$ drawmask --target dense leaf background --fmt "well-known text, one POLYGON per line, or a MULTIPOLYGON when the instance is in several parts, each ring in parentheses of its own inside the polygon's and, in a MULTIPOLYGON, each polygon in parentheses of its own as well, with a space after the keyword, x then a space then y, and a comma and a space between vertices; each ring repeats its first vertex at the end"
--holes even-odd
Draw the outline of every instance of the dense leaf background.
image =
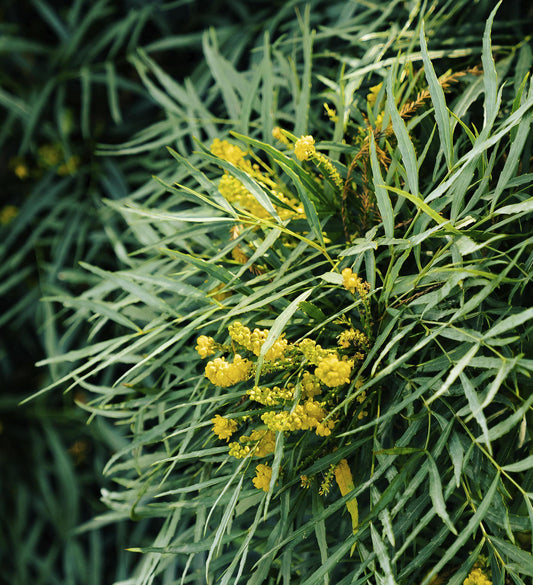
MULTIPOLYGON (((0 399, 1 450, 0 563, 4 580, 13 583, 148 583, 203 582, 206 560, 214 578, 232 579, 236 558, 251 581, 323 583, 328 569, 334 582, 419 582, 458 542, 466 546, 490 556, 493 580, 526 579, 531 547, 531 493, 530 381, 531 361, 530 312, 531 275, 530 136, 531 15, 525 2, 503 2, 496 14, 489 42, 485 26, 495 2, 156 2, 48 2, 38 0, 0 5, 0 76, 2 208, 15 206, 19 213, 0 227, 0 288, 2 295, 0 363, 4 390, 0 399), (215 473, 226 452, 210 438, 209 418, 221 407, 235 413, 220 394, 213 405, 192 342, 199 332, 223 337, 230 319, 249 317, 251 324, 270 327, 277 321, 293 339, 323 327, 323 315, 343 316, 342 297, 319 277, 332 270, 319 239, 311 247, 301 238, 291 254, 273 225, 256 222, 233 241, 227 236, 234 217, 201 202, 195 193, 216 195, 221 165, 203 150, 235 130, 245 145, 274 167, 294 192, 303 184, 312 199, 313 170, 289 166, 271 135, 277 124, 298 136, 312 132, 347 181, 350 151, 342 141, 357 145, 368 89, 383 80, 381 104, 393 122, 395 139, 377 141, 392 157, 387 171, 370 155, 353 180, 369 172, 375 185, 382 227, 351 217, 352 241, 346 242, 340 204, 326 187, 323 201, 313 200, 318 215, 287 228, 297 237, 328 217, 329 252, 363 273, 375 289, 376 345, 364 368, 369 392, 378 392, 382 417, 355 453, 361 431, 350 428, 339 446, 364 469, 373 460, 383 480, 359 484, 361 508, 370 510, 360 534, 364 568, 344 560, 353 541, 331 540, 324 528, 330 516, 349 535, 350 524, 340 498, 313 499, 312 515, 286 491, 271 503, 271 517, 260 527, 251 510, 267 511, 270 501, 259 503, 256 491, 240 484, 230 465, 215 473), (457 82, 446 97, 449 109, 461 113, 461 125, 449 118, 429 80, 431 104, 403 123, 392 95, 407 103, 426 82, 415 73, 430 60, 437 75, 481 66, 486 75, 457 82), (473 217, 476 223, 459 236, 452 231, 432 232, 434 218, 399 193, 416 185, 426 197, 434 190, 448 193, 434 210, 457 222, 473 217), (263 276, 225 260, 238 245, 263 258, 263 276), (405 396, 440 386, 452 394, 423 406, 405 396), (388 224, 406 222, 416 217, 410 232, 391 247, 388 224), (308 315, 283 318, 292 300, 307 293, 308 315), (484 413, 475 389, 487 387, 498 398, 484 413), (232 296, 224 308, 211 300, 220 282, 232 296), (251 523, 261 544, 248 552, 244 535, 251 523), (435 535, 432 544, 411 536, 417 523, 435 535), (378 383, 389 374, 398 392, 388 397, 378 383), (339 120, 333 126, 322 108, 325 101, 337 109, 339 120), (387 73, 399 63, 413 64, 403 78, 387 73), (422 13, 429 52, 421 57, 420 30, 422 13), (233 481, 239 488, 218 499, 219 487, 233 481), (482 446, 497 441, 493 453, 471 448, 474 437, 482 446), (394 408, 400 404, 413 424, 402 423, 394 408), (488 520, 473 538, 476 514, 488 520), (394 218, 387 219, 387 197, 394 200, 394 218), (240 553, 217 546, 233 539, 240 553), (202 532, 215 501, 208 537, 202 532), (451 523, 458 523, 459 539, 449 535, 451 523), (379 191, 380 179, 398 191, 379 191), (195 483, 210 489, 195 496, 195 483), (458 321, 441 336, 439 327, 458 321), (192 387, 195 399, 182 408, 192 387), (431 405, 432 424, 422 414, 431 405), (291 525, 280 522, 292 510, 291 525), (27 403, 19 402, 48 387, 27 403)), ((448 556, 443 568, 460 583, 472 565, 465 556, 448 556)), ((310 471, 323 472, 336 458, 329 452, 310 471)))

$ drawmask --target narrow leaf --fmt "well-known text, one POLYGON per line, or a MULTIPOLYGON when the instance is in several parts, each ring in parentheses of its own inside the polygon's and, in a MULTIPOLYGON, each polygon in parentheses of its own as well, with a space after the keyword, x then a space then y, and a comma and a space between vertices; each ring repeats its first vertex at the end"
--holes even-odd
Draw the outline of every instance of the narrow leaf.
POLYGON ((407 128, 396 107, 392 82, 392 73, 388 76, 387 83, 387 104, 393 127, 398 143, 398 147, 402 156, 405 167, 410 192, 414 198, 419 198, 418 173, 418 166, 414 147, 408 133, 407 128))
POLYGON ((457 535, 457 531, 454 526, 447 512, 442 490, 442 486, 439 471, 432 456, 428 453, 429 474, 430 486, 430 495, 436 512, 441 518, 453 534, 457 535))
POLYGON ((373 179, 377 204, 383 223, 385 234, 387 238, 394 238, 394 215, 392 205, 387 191, 382 185, 384 182, 376 153, 376 147, 373 134, 371 134, 370 152, 371 154, 371 164, 373 175, 373 179))
POLYGON ((455 559, 458 552, 468 541, 483 519, 490 507, 497 491, 498 486, 500 482, 500 475, 497 473, 489 489, 482 499, 475 513, 470 519, 467 525, 453 542, 444 552, 440 559, 422 581, 421 585, 428 585, 436 574, 451 560, 455 559))
POLYGON ((444 154, 449 171, 452 166, 453 148, 451 136, 451 132, 450 119, 448 113, 443 89, 439 82, 428 54, 426 41, 424 31, 424 22, 422 22, 420 30, 420 41, 422 57, 424 65, 424 70, 435 111, 435 117, 437 124, 442 149, 444 154))

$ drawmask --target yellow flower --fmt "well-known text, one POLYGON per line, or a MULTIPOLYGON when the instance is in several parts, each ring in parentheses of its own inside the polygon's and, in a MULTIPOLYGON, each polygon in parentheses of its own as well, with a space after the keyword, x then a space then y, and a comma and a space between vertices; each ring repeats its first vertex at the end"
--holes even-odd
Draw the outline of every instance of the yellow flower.
POLYGON ((319 490, 319 495, 328 495, 333 480, 335 467, 334 465, 330 465, 329 469, 325 474, 319 490))
POLYGON ((249 454, 251 450, 250 446, 246 445, 241 446, 238 442, 233 442, 229 444, 229 455, 238 459, 244 458, 249 454))
POLYGON ((311 483, 311 479, 306 475, 302 475, 300 476, 301 482, 301 487, 305 489, 307 489, 310 487, 311 483))
POLYGON ((215 138, 210 149, 213 154, 219 158, 228 162, 238 167, 243 166, 244 159, 246 156, 246 152, 239 147, 228 142, 228 141, 215 138))
POLYGON ((205 376, 216 386, 226 387, 234 385, 249 378, 251 373, 252 363, 248 360, 242 358, 239 354, 235 354, 233 363, 227 363, 224 357, 216 358, 212 361, 208 362, 205 369, 205 376))
POLYGON ((370 289, 370 284, 362 280, 357 274, 352 272, 351 268, 344 268, 341 273, 343 280, 343 286, 353 294, 356 292, 362 297, 365 297, 368 293, 370 289))
POLYGON ((322 393, 320 382, 317 377, 313 375, 310 372, 306 371, 303 374, 301 382, 302 394, 307 398, 311 398, 322 393))
POLYGON ((195 348, 198 353, 202 359, 205 359, 206 357, 215 353, 215 342, 213 338, 204 335, 200 335, 197 340, 197 344, 195 348))
POLYGON ((275 451, 275 433, 267 429, 254 429, 249 436, 243 436, 239 439, 241 443, 255 443, 255 445, 250 446, 248 451, 252 450, 253 457, 265 457, 275 451))
POLYGON ((228 441, 229 439, 237 429, 238 425, 237 421, 231 419, 227 419, 217 414, 211 421, 214 425, 212 431, 217 435, 219 439, 228 441))
POLYGON ((311 135, 306 135, 308 136, 303 136, 297 140, 294 147, 294 151, 297 158, 301 161, 308 160, 311 156, 315 154, 314 139, 311 135))
POLYGON ((469 574, 467 578, 463 581, 463 585, 492 585, 492 581, 486 576, 480 568, 474 568, 469 574))
POLYGON ((294 392, 293 388, 281 388, 277 386, 272 388, 254 386, 254 388, 247 390, 247 394, 250 398, 252 400, 266 406, 274 406, 283 401, 293 400, 294 392))
POLYGON ((250 329, 242 324, 242 323, 238 321, 228 326, 228 331, 230 336, 233 341, 243 347, 248 349, 250 346, 251 333, 250 329))
POLYGON ((14 172, 17 177, 22 180, 27 178, 29 175, 29 170, 27 166, 23 163, 18 163, 14 168, 14 172))
POLYGON ((58 175, 63 176, 75 174, 80 164, 80 160, 78 155, 72 156, 65 162, 58 167, 57 172, 58 175))
POLYGON ((375 127, 377 130, 381 130, 382 125, 384 116, 383 112, 381 112, 376 116, 375 123, 375 127))
MULTIPOLYGON (((236 322, 228 327, 229 334, 233 341, 251 351, 257 356, 259 356, 263 345, 267 338, 269 331, 265 329, 261 330, 257 328, 251 332, 249 328, 244 326, 241 322, 236 322)), ((265 359, 269 361, 277 360, 284 357, 284 353, 288 345, 287 340, 281 337, 274 342, 272 346, 265 355, 265 359)))
POLYGON ((370 344, 366 335, 360 331, 353 328, 351 328, 342 332, 337 338, 339 347, 352 350, 352 359, 357 360, 363 360, 370 344))
POLYGON ((282 129, 278 126, 277 126, 273 128, 272 133, 273 137, 280 142, 288 146, 289 142, 289 141, 287 137, 283 134, 282 129))
POLYGON ((40 164, 45 167, 51 167, 56 165, 60 163, 63 157, 60 147, 56 145, 52 144, 46 144, 38 147, 38 155, 40 160, 40 164))
POLYGON ((322 359, 315 371, 315 375, 328 387, 335 387, 347 383, 349 383, 351 371, 354 365, 352 361, 346 360, 341 360, 335 355, 330 355, 323 359, 322 359))
MULTIPOLYGON (((281 337, 275 341, 270 349, 265 353, 265 359, 269 361, 274 361, 283 358, 286 347, 287 349, 288 341, 281 337)), ((263 345, 265 342, 268 335, 268 330, 262 330, 255 328, 251 335, 250 344, 249 349, 257 356, 259 356, 263 345)))
POLYGON ((298 343, 298 348, 305 358, 309 362, 316 365, 323 359, 328 355, 327 349, 325 350, 318 344, 312 339, 307 338, 298 343))
POLYGON ((331 419, 323 423, 327 413, 323 406, 324 403, 319 403, 309 399, 305 403, 296 405, 292 412, 284 411, 278 412, 272 411, 266 412, 261 415, 261 419, 266 426, 272 431, 278 431, 283 432, 315 429, 315 433, 320 436, 327 436, 331 434, 331 430, 335 425, 335 421, 331 419))
POLYGON ((256 468, 256 477, 252 480, 254 485, 257 489, 261 489, 267 493, 269 489, 272 476, 272 469, 270 466, 263 464, 258 464, 256 468))
POLYGON ((373 107, 376 101, 378 95, 382 87, 383 83, 382 82, 374 86, 369 89, 369 93, 367 95, 367 101, 370 106, 373 107))
POLYGON ((335 108, 332 108, 326 103, 323 104, 326 113, 328 117, 331 121, 336 123, 338 120, 338 116, 335 108))
POLYGON ((219 192, 231 203, 238 206, 259 218, 265 218, 269 217, 268 212, 259 204, 255 198, 245 187, 239 180, 226 172, 220 180, 218 187, 219 192))
POLYGON ((6 225, 12 221, 16 217, 18 213, 18 207, 11 205, 5 205, 0 211, 0 225, 6 225))

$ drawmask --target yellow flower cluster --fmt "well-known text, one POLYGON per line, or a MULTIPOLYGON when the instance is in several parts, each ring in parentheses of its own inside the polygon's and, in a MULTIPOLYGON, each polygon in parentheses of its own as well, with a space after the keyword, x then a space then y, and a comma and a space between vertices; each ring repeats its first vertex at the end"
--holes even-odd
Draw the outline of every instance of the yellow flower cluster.
MULTIPOLYGON (((276 184, 269 176, 261 172, 258 165, 253 165, 247 158, 247 153, 239 147, 224 140, 215 139, 211 146, 211 151, 215 156, 232 164, 252 176, 261 184, 272 192, 273 196, 285 203, 290 209, 273 204, 278 214, 283 220, 293 216, 297 213, 303 213, 303 207, 293 198, 286 195, 275 188, 276 184)), ((229 173, 225 172, 219 182, 218 191, 231 203, 259 218, 268 218, 270 214, 257 200, 240 181, 229 173)))
POLYGON ((284 401, 288 401, 294 399, 294 388, 289 387, 283 388, 276 386, 272 388, 255 386, 254 388, 247 390, 247 394, 250 398, 252 400, 266 406, 274 406, 284 401))
POLYGON ((200 335, 197 340, 197 344, 195 348, 198 353, 203 360, 210 355, 214 354, 216 349, 216 345, 214 339, 204 335, 200 335))
POLYGON ((463 585, 492 585, 492 581, 485 575, 481 568, 474 568, 463 582, 463 585))
POLYGON ((319 495, 325 495, 329 493, 334 477, 335 467, 336 467, 333 463, 328 469, 320 486, 319 491, 319 495))
POLYGON ((246 457, 251 451, 251 447, 248 445, 240 445, 239 442, 232 442, 229 446, 229 455, 238 459, 242 459, 246 457))
POLYGON ((346 349, 354 347, 367 349, 369 344, 368 338, 365 334, 360 331, 353 328, 343 331, 338 337, 338 343, 339 347, 346 349))
POLYGON ((315 370, 315 375, 327 386, 331 388, 339 386, 350 382, 350 376, 354 363, 353 361, 340 359, 337 355, 332 354, 323 359, 315 370))
POLYGON ((301 383, 302 392, 303 396, 307 398, 311 398, 322 393, 322 391, 319 379, 314 375, 307 371, 305 371, 302 376, 301 383))
POLYGON ((267 493, 269 489, 272 476, 272 468, 265 464, 258 464, 256 468, 256 477, 252 480, 254 485, 257 489, 261 489, 267 493))
POLYGON ((324 421, 327 414, 323 404, 310 399, 301 404, 297 404, 291 412, 285 410, 278 412, 274 411, 266 412, 261 415, 261 419, 271 431, 290 431, 315 429, 315 433, 320 436, 329 436, 336 423, 333 419, 324 421))
POLYGON ((49 144, 44 144, 38 148, 39 163, 41 167, 47 168, 59 165, 57 169, 57 174, 63 176, 73 174, 77 169, 79 165, 79 157, 75 155, 66 160, 65 161, 61 145, 49 144))
POLYGON ((297 140, 294 146, 294 152, 297 158, 301 161, 305 161, 307 160, 316 153, 314 144, 315 142, 313 136, 307 135, 308 136, 303 136, 297 140))
POLYGON ((240 437, 239 442, 232 442, 229 446, 229 454, 238 459, 243 458, 250 454, 256 457, 265 457, 275 451, 275 433, 268 429, 254 429, 249 436, 244 435, 240 437))
POLYGON ((326 350, 325 350, 318 344, 312 339, 306 338, 301 341, 298 345, 298 348, 305 358, 309 362, 315 365, 318 365, 322 359, 326 358, 330 353, 326 350))
MULTIPOLYGON (((229 455, 238 459, 249 457, 268 457, 275 452, 276 432, 312 431, 319 437, 329 437, 338 421, 330 415, 330 408, 340 386, 350 382, 355 361, 358 357, 357 351, 366 352, 370 343, 365 335, 352 327, 338 336, 339 351, 333 348, 323 349, 314 339, 306 339, 294 344, 280 336, 266 354, 265 376, 281 370, 285 371, 287 381, 279 385, 254 385, 245 392, 248 399, 265 407, 254 414, 253 410, 237 419, 228 418, 218 415, 212 419, 214 433, 219 439, 228 441, 237 432, 239 422, 252 421, 250 432, 229 443, 229 455), (325 400, 319 401, 314 398, 330 388, 336 389, 327 393, 325 400), (305 370, 299 374, 302 362, 314 367, 314 371, 305 370)), ((197 338, 196 349, 202 358, 221 350, 229 351, 233 358, 217 357, 208 362, 205 369, 205 376, 216 386, 227 387, 249 379, 255 371, 254 356, 259 356, 269 333, 267 329, 252 329, 237 321, 227 327, 232 344, 225 345, 217 344, 213 338, 203 335, 197 338)), ((270 478, 265 479, 268 466, 258 467, 261 471, 253 482, 260 489, 269 489, 270 478)), ((333 471, 323 486, 323 494, 328 490, 333 476, 333 471)), ((356 380, 356 388, 360 388, 363 380, 356 380)), ((360 402, 365 401, 366 395, 360 393, 360 402)))
POLYGON ((234 434, 237 429, 238 425, 237 421, 223 417, 217 414, 211 421, 213 424, 213 432, 217 435, 219 439, 229 441, 229 438, 234 434))
POLYGON ((356 291, 361 297, 366 297, 370 289, 370 284, 364 281, 355 273, 353 273, 351 268, 344 268, 341 273, 343 280, 343 286, 354 295, 356 291))
POLYGON ((249 212, 253 215, 259 218, 268 218, 269 214, 267 211, 245 187, 238 179, 226 172, 220 180, 218 188, 220 193, 222 194, 227 201, 249 212))
POLYGON ((343 185, 343 181, 334 165, 324 154, 316 151, 314 138, 310 135, 299 137, 299 139, 295 142, 294 148, 294 152, 297 158, 301 161, 306 161, 312 158, 314 159, 315 163, 319 165, 326 175, 330 177, 338 188, 342 189, 343 185))
MULTIPOLYGON (((228 327, 228 331, 233 341, 250 351, 259 356, 262 347, 269 333, 267 329, 261 330, 256 328, 252 331, 240 322, 236 322, 228 327)), ((265 360, 272 361, 282 359, 288 346, 287 340, 282 337, 279 337, 265 355, 265 360)))
POLYGON ((205 376, 216 386, 226 387, 234 385, 249 378, 251 374, 252 364, 249 360, 242 358, 239 354, 235 354, 234 359, 232 363, 226 362, 224 357, 214 358, 216 359, 207 363, 205 370, 205 376))
POLYGON ((249 162, 245 158, 248 154, 239 147, 228 142, 228 141, 215 138, 210 149, 213 155, 232 164, 237 167, 244 168, 251 166, 249 162))

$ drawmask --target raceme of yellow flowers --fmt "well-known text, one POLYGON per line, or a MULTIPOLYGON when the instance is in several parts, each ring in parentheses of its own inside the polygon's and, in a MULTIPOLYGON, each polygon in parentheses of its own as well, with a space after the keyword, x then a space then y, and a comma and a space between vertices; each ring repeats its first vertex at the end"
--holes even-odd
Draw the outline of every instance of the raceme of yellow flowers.
MULTIPOLYGON (((280 218, 287 219, 303 213, 303 208, 296 199, 282 192, 280 187, 265 167, 262 171, 258 164, 253 164, 247 157, 247 153, 238 146, 217 138, 213 142, 211 146, 211 152, 218 158, 230 163, 240 170, 245 172, 286 206, 273 204, 280 218)), ((225 171, 218 184, 218 190, 230 203, 258 218, 267 218, 270 214, 257 200, 251 192, 247 189, 243 183, 229 173, 225 171)))
MULTIPOLYGON (((262 169, 259 164, 253 164, 248 158, 248 154, 238 146, 217 138, 213 142, 210 149, 217 158, 229 162, 238 169, 246 173, 270 193, 273 197, 273 206, 281 219, 288 219, 303 214, 304 210, 302 204, 288 192, 273 178, 273 173, 264 164, 262 169), (276 199, 285 205, 276 205, 276 199)), ((277 127, 273 131, 274 138, 291 148, 299 161, 313 161, 337 187, 341 191, 344 183, 338 171, 330 160, 322 153, 316 150, 314 137, 310 135, 302 136, 298 139, 292 137, 295 143, 291 144, 284 131, 277 127)), ((270 214, 258 201, 242 182, 226 170, 220 180, 218 186, 219 192, 232 204, 258 218, 267 218, 270 214)))

